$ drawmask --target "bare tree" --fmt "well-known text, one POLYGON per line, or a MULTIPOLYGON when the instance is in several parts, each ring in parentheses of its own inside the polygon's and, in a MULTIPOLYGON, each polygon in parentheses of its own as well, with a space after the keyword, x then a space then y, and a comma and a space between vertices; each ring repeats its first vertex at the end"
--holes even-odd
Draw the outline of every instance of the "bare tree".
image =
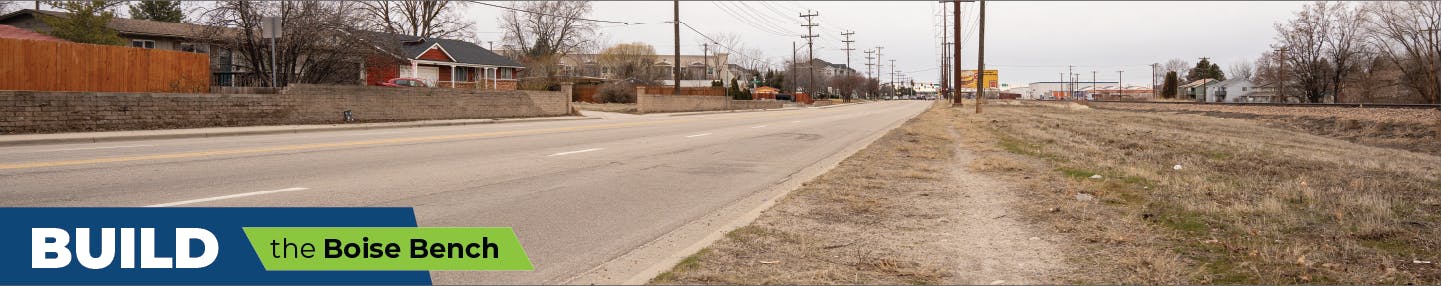
POLYGON ((1255 74, 1255 68, 1251 61, 1243 60, 1242 61, 1236 62, 1228 66, 1227 73, 1232 78, 1251 80, 1255 74))
POLYGON ((237 59, 236 69, 250 73, 257 81, 270 82, 269 76, 272 70, 279 71, 274 86, 284 86, 289 83, 353 83, 359 80, 360 64, 366 56, 378 51, 374 49, 392 41, 370 37, 368 33, 357 33, 361 13, 354 2, 308 1, 283 1, 271 2, 249 1, 220 1, 203 13, 201 19, 209 27, 207 33, 222 48, 231 50, 237 59), (270 41, 261 39, 260 18, 271 15, 278 16, 285 30, 272 49, 270 41), (271 51, 276 53, 276 65, 271 65, 271 51))
POLYGON ((434 1, 412 0, 410 1, 369 1, 361 2, 367 19, 366 23, 375 31, 422 37, 457 39, 467 40, 474 38, 473 23, 465 18, 458 10, 463 9, 467 3, 463 1, 434 1))
POLYGON ((656 56, 655 48, 648 44, 640 42, 618 44, 607 48, 598 55, 598 64, 610 69, 616 77, 633 81, 643 84, 652 84, 661 77, 659 71, 654 67, 656 56))
POLYGON ((1441 62, 1441 38, 1437 34, 1436 28, 1441 27, 1441 1, 1408 1, 1406 2, 1372 2, 1366 4, 1366 12, 1370 17, 1367 28, 1371 45, 1378 51, 1380 56, 1390 61, 1394 66, 1402 71, 1402 82, 1414 92, 1418 94, 1428 103, 1441 103, 1441 80, 1435 67, 1441 62))
POLYGON ((1317 6, 1320 20, 1326 22, 1328 36, 1325 39, 1325 54, 1330 64, 1329 74, 1331 81, 1328 85, 1334 97, 1335 102, 1341 102, 1343 96, 1341 92, 1343 80, 1359 69, 1359 64, 1364 61, 1366 47, 1363 42, 1365 18, 1364 11, 1361 7, 1352 7, 1345 2, 1317 2, 1317 6))
POLYGON ((1326 52, 1327 43, 1331 35, 1329 31, 1332 24, 1326 18, 1326 2, 1317 2, 1304 5, 1301 11, 1297 12, 1294 18, 1285 23, 1278 23, 1274 26, 1278 34, 1276 48, 1283 51, 1287 67, 1285 73, 1289 81, 1294 81, 1296 87, 1301 90, 1305 102, 1320 102, 1329 90, 1331 67, 1326 52))
POLYGON ((519 50, 518 59, 527 66, 527 73, 538 73, 552 79, 557 71, 554 67, 561 57, 593 47, 596 42, 593 35, 597 26, 592 22, 582 20, 591 12, 592 8, 590 1, 528 1, 509 3, 510 10, 501 15, 499 22, 504 34, 503 42, 519 50))
POLYGON ((1160 73, 1165 74, 1165 72, 1176 72, 1179 78, 1185 78, 1188 73, 1192 67, 1188 61, 1183 60, 1179 58, 1174 58, 1165 62, 1162 66, 1163 71, 1160 73))
POLYGON ((13 4, 17 1, 0 1, 0 14, 5 14, 11 12, 12 6, 17 6, 13 4))

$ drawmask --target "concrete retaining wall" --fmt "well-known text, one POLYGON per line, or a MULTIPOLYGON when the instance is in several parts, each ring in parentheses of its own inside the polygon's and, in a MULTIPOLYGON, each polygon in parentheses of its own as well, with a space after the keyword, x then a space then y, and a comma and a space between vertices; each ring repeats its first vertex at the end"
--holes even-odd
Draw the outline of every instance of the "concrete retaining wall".
POLYGON ((673 95, 667 95, 647 94, 645 87, 637 87, 637 112, 642 113, 709 111, 759 109, 778 109, 783 107, 782 103, 778 101, 731 100, 729 97, 721 96, 686 95, 677 96, 673 95))
POLYGON ((279 94, 211 94, 52 92, 0 91, 0 133, 28 133, 100 131, 288 124, 322 124, 343 122, 342 112, 350 109, 357 120, 361 122, 559 116, 571 114, 567 91, 486 91, 428 88, 393 88, 350 86, 298 86, 288 88, 279 94))

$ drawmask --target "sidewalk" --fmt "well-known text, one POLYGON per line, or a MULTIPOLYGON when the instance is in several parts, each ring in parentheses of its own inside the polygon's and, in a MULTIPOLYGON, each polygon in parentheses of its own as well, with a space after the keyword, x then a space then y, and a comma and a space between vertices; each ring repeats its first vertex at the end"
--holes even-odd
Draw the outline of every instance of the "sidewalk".
POLYGON ((294 133, 353 130, 446 126, 501 123, 559 121, 597 119, 592 117, 573 116, 557 117, 500 119, 469 119, 371 123, 341 124, 293 125, 200 128, 180 129, 66 133, 44 134, 0 135, 0 146, 14 146, 48 144, 107 142, 158 139, 193 138, 250 135, 294 133))

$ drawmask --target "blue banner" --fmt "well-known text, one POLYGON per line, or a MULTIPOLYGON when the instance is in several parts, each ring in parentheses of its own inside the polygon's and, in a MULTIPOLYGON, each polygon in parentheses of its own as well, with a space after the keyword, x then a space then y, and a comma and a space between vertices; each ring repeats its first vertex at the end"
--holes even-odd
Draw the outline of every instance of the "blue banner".
MULTIPOLYGON (((428 271, 266 271, 258 257, 273 253, 255 253, 242 227, 416 227, 416 220, 412 208, 0 208, 0 284, 404 284, 408 285, 431 284, 428 271)), ((274 251, 285 252, 283 242, 274 251)))

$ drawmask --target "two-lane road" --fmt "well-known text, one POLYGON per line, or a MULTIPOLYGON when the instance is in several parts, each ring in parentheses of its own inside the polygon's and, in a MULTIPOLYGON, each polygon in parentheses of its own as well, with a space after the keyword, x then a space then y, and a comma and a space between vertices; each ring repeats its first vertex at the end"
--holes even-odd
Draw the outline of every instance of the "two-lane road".
POLYGON ((790 177, 795 172, 849 148, 923 111, 930 101, 879 102, 833 108, 679 116, 644 116, 610 119, 392 129, 12 147, 0 148, 0 206, 414 206, 421 226, 513 226, 537 269, 530 272, 434 272, 435 283, 560 283, 618 257, 687 224, 790 177))

